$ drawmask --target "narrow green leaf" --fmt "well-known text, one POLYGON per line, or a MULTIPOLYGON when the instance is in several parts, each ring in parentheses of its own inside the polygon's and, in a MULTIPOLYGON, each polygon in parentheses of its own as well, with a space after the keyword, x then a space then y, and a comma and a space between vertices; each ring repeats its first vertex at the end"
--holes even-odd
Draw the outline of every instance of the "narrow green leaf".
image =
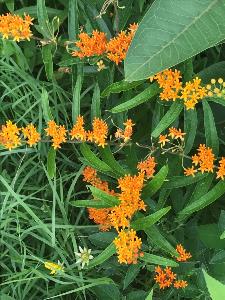
POLYGON ((209 102, 213 102, 218 104, 222 106, 225 106, 225 102, 223 96, 222 98, 220 97, 221 98, 214 96, 212 97, 208 97, 207 100, 209 102))
POLYGON ((212 299, 213 300, 222 300, 221 296, 224 295, 225 295, 225 285, 220 282, 207 274, 203 269, 203 274, 205 279, 208 290, 212 299))
POLYGON ((153 288, 145 299, 146 300, 153 300, 153 288))
POLYGON ((225 5, 224 1, 218 0, 207 0, 201 1, 191 0, 187 1, 183 0, 155 0, 140 23, 125 60, 125 78, 128 82, 147 78, 161 71, 177 64, 213 46, 225 38, 225 25, 222 20, 225 13, 225 5))
POLYGON ((219 225, 214 223, 212 224, 199 225, 197 228, 197 230, 199 238, 205 246, 209 249, 216 249, 220 250, 221 249, 225 249, 225 240, 220 239, 220 234, 221 232, 218 226, 219 225))
POLYGON ((110 167, 104 162, 99 159, 94 152, 92 152, 90 148, 86 143, 82 143, 80 146, 80 150, 83 156, 90 164, 93 167, 100 171, 104 172, 108 172, 112 171, 110 167))
POLYGON ((166 266, 177 267, 180 265, 174 261, 170 259, 165 258, 160 256, 155 255, 144 252, 144 256, 139 258, 141 259, 140 260, 144 261, 144 262, 152 264, 166 266))
POLYGON ((145 229, 145 231, 148 237, 153 244, 157 247, 158 247, 164 251, 174 256, 178 256, 178 255, 175 249, 167 240, 160 232, 156 226, 154 225, 149 228, 145 229))
MULTIPOLYGON (((116 206, 111 201, 110 203, 104 200, 98 200, 92 199, 94 200, 78 200, 72 201, 69 203, 73 206, 77 207, 94 208, 100 209, 103 208, 108 208, 116 206)), ((116 203, 117 205, 117 202, 116 203)))
POLYGON ((78 5, 77 0, 69 0, 68 13, 68 32, 69 40, 72 41, 76 39, 76 36, 78 32, 78 5))
POLYGON ((117 161, 114 157, 112 153, 109 145, 108 145, 103 148, 99 148, 99 151, 101 156, 103 160, 111 169, 112 170, 119 176, 123 176, 127 173, 126 172, 117 161))
POLYGON ((217 156, 219 151, 219 142, 216 127, 213 114, 211 109, 207 101, 205 99, 203 102, 202 100, 204 115, 204 126, 205 130, 206 142, 207 146, 212 148, 215 155, 217 156))
POLYGON ((130 265, 126 273, 123 283, 123 289, 126 289, 130 284, 131 283, 132 283, 137 276, 140 271, 141 267, 141 265, 135 264, 134 265, 130 265))
POLYGON ((55 149, 51 147, 48 152, 47 163, 47 168, 48 174, 50 178, 50 179, 54 178, 54 177, 56 173, 56 153, 55 149))
POLYGON ((89 186, 90 189, 92 193, 93 197, 99 200, 103 201, 112 207, 120 204, 120 202, 118 198, 114 196, 110 195, 107 193, 95 187, 91 186, 89 186))
POLYGON ((170 108, 161 120, 156 128, 153 130, 152 135, 153 138, 158 138, 161 133, 166 129, 178 118, 180 114, 183 109, 183 104, 178 102, 179 101, 175 101, 171 106, 170 108))
POLYGON ((112 93, 118 93, 130 90, 131 89, 135 88, 141 84, 143 83, 143 81, 139 81, 133 82, 130 83, 123 80, 118 82, 113 83, 110 85, 101 93, 101 97, 107 97, 112 93))
POLYGON ((73 94, 72 111, 72 117, 73 123, 75 123, 77 119, 77 118, 80 114, 80 99, 82 86, 83 78, 83 64, 82 66, 81 64, 77 66, 77 76, 76 83, 73 90, 73 94))
POLYGON ((160 170, 153 178, 153 179, 146 184, 143 190, 143 194, 142 192, 143 197, 150 197, 154 195, 161 187, 163 185, 168 173, 168 166, 166 165, 167 166, 163 166, 160 170))
POLYGON ((208 175, 206 174, 200 174, 200 173, 195 176, 196 177, 188 176, 189 177, 183 176, 173 176, 173 177, 168 179, 168 181, 164 184, 163 188, 167 189, 171 189, 183 187, 197 182, 201 180, 208 175))
POLYGON ((13 13, 14 9, 14 0, 5 0, 5 3, 8 10, 13 13))
POLYGON ((130 100, 127 101, 121 104, 120 104, 112 109, 111 110, 112 113, 117 113, 121 112, 126 111, 139 105, 147 101, 152 100, 154 96, 155 96, 160 92, 159 87, 157 83, 154 83, 149 86, 149 87, 139 94, 130 100))
POLYGON ((42 89, 41 98, 41 103, 43 112, 43 116, 46 123, 49 123, 47 122, 53 119, 52 114, 50 108, 48 94, 47 90, 43 87, 42 89))
POLYGON ((219 181, 209 192, 189 205, 184 208, 178 215, 177 221, 182 221, 195 212, 200 210, 214 202, 225 193, 225 182, 223 181, 219 181))
POLYGON ((105 250, 92 260, 91 260, 89 265, 88 267, 89 269, 94 267, 103 263, 116 253, 116 249, 114 243, 112 242, 105 250))
POLYGON ((207 193, 212 183, 214 176, 214 174, 207 174, 207 176, 205 177, 197 183, 193 192, 190 199, 189 198, 188 204, 189 204, 195 201, 207 193))
POLYGON ((94 117, 99 118, 101 117, 101 113, 100 104, 101 103, 100 98, 100 91, 98 83, 96 82, 94 89, 93 98, 92 96, 91 113, 91 119, 93 122, 94 117))
POLYGON ((45 0, 37 0, 37 12, 38 22, 41 28, 42 33, 43 33, 45 38, 50 39, 51 39, 52 36, 51 35, 50 25, 47 10, 45 4, 45 0))
POLYGON ((185 149, 184 153, 187 155, 191 150, 193 148, 194 142, 196 136, 197 128, 198 123, 197 114, 196 110, 185 110, 184 113, 184 132, 186 133, 185 138, 185 149))
POLYGON ((150 227, 158 221, 166 214, 168 213, 171 208, 171 206, 166 207, 148 216, 144 217, 138 219, 133 222, 132 222, 131 226, 136 230, 144 230, 150 227))
POLYGON ((46 76, 49 81, 51 81, 53 77, 53 64, 52 49, 53 45, 51 44, 46 44, 48 45, 44 45, 41 50, 42 50, 42 54, 43 62, 44 63, 46 76))

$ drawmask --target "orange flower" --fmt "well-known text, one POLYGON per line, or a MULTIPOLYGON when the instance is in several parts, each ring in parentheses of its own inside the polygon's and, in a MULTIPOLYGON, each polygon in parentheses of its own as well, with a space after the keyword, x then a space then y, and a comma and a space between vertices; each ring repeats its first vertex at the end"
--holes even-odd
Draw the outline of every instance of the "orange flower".
POLYGON ((79 34, 79 40, 75 44, 78 49, 79 47, 79 50, 75 51, 72 52, 72 56, 76 56, 80 58, 95 56, 99 56, 105 53, 106 49, 106 45, 107 43, 106 34, 103 32, 99 32, 96 30, 92 32, 92 36, 90 36, 86 33, 83 33, 83 32, 79 34))
POLYGON ((103 149, 106 144, 107 146, 106 140, 108 132, 108 126, 105 121, 102 120, 98 118, 94 118, 92 125, 93 126, 93 130, 92 132, 93 136, 93 140, 97 145, 103 147, 103 149))
POLYGON ((199 164, 200 160, 199 156, 196 154, 193 156, 192 157, 192 163, 196 166, 199 164))
POLYGON ((202 173, 207 172, 213 172, 215 156, 214 155, 211 148, 207 147, 203 144, 203 145, 201 144, 198 149, 199 163, 200 166, 199 169, 202 173))
POLYGON ((217 173, 217 179, 220 178, 223 180, 224 180, 225 172, 225 157, 222 157, 220 161, 219 160, 219 165, 217 173))
POLYGON ((83 116, 78 116, 77 120, 69 134, 71 135, 71 138, 72 140, 75 139, 82 141, 86 141, 86 138, 87 134, 84 128, 84 123, 83 116))
POLYGON ((144 202, 140 198, 144 182, 144 173, 140 173, 134 176, 127 175, 122 178, 118 179, 119 187, 121 189, 121 193, 117 196, 122 203, 118 206, 113 208, 110 214, 111 221, 113 227, 114 226, 117 231, 120 227, 124 228, 129 226, 130 220, 135 212, 139 210, 145 210, 145 206, 144 202))
POLYGON ((193 166, 189 168, 184 168, 184 172, 185 176, 191 176, 195 177, 195 173, 197 172, 196 168, 195 170, 193 166))
POLYGON ((183 136, 187 133, 184 133, 180 130, 182 129, 178 129, 176 128, 173 127, 169 128, 169 134, 168 134, 172 139, 176 138, 174 139, 179 139, 183 141, 184 139, 184 137, 183 136))
POLYGON ((178 97, 179 99, 179 93, 182 87, 182 82, 180 81, 181 77, 181 75, 180 71, 176 70, 168 69, 169 70, 164 70, 164 71, 157 74, 153 77, 158 83, 160 87, 161 89, 162 87, 162 93, 161 91, 160 96, 161 100, 165 100, 167 101, 171 100, 175 101, 178 97))
POLYGON ((44 130, 46 131, 46 135, 51 137, 52 139, 53 144, 53 148, 56 149, 61 148, 60 144, 64 142, 66 142, 66 135, 67 129, 66 131, 64 124, 63 126, 59 125, 56 124, 55 121, 52 120, 48 122, 48 127, 44 130))
POLYGON ((182 89, 180 98, 184 100, 184 105, 185 105, 187 110, 190 109, 194 109, 195 106, 201 99, 207 95, 207 90, 206 88, 201 86, 201 79, 200 79, 197 77, 191 81, 187 82, 184 88, 182 89))
POLYGON ((161 144, 161 147, 165 146, 166 142, 167 142, 171 141, 167 138, 167 135, 160 135, 159 138, 159 142, 157 142, 161 144))
POLYGON ((176 278, 177 275, 176 274, 172 272, 170 267, 166 267, 164 270, 160 267, 158 265, 155 269, 155 272, 156 274, 154 278, 157 284, 158 282, 160 289, 162 289, 170 287, 173 283, 173 282, 176 278))
POLYGON ((25 138, 27 138, 27 144, 31 147, 40 141, 40 135, 37 131, 33 124, 30 124, 28 125, 24 128, 22 128, 22 131, 25 138))
POLYGON ((30 29, 30 25, 33 25, 32 21, 33 19, 28 15, 24 15, 24 19, 21 17, 17 15, 13 15, 10 13, 5 14, 7 15, 1 15, 0 18, 0 34, 2 34, 3 39, 6 39, 13 38, 14 41, 20 41, 26 39, 29 41, 32 35, 32 33, 30 29))
POLYGON ((192 257, 192 255, 188 252, 186 252, 186 251, 180 243, 178 246, 177 244, 176 250, 179 255, 176 259, 178 260, 176 261, 182 262, 186 261, 192 257))
POLYGON ((130 140, 133 133, 133 128, 131 128, 135 125, 134 122, 133 124, 131 119, 126 119, 128 120, 124 123, 123 123, 125 126, 124 132, 122 129, 118 128, 115 134, 115 136, 116 138, 123 139, 126 144, 129 140, 130 140))
POLYGON ((118 237, 114 239, 114 243, 116 247, 118 255, 118 260, 121 265, 123 263, 128 264, 136 264, 139 256, 143 256, 139 252, 140 248, 141 250, 142 243, 141 239, 137 237, 136 233, 137 232, 132 229, 128 231, 122 230, 118 233, 118 237))
POLYGON ((129 28, 129 32, 125 31, 121 31, 117 36, 111 39, 108 43, 106 48, 107 54, 107 58, 112 61, 116 63, 117 65, 122 62, 125 58, 130 45, 135 33, 138 26, 137 24, 131 24, 129 28))
POLYGON ((139 169, 142 173, 143 171, 148 179, 154 176, 155 168, 156 166, 155 157, 153 157, 149 156, 146 160, 143 161, 138 163, 137 167, 138 171, 139 169))
POLYGON ((176 289, 183 288, 187 287, 188 285, 187 281, 182 280, 178 280, 176 281, 175 281, 173 285, 176 289))
POLYGON ((17 127, 17 125, 12 123, 10 120, 6 122, 6 125, 2 125, 2 127, 0 133, 0 143, 6 148, 10 150, 11 150, 14 148, 15 148, 21 144, 21 140, 19 136, 20 134, 20 128, 17 127))

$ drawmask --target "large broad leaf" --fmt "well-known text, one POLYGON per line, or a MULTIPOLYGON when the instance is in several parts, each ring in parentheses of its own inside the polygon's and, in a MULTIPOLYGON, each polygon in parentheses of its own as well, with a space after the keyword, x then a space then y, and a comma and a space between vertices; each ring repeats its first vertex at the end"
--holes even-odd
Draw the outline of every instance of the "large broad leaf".
POLYGON ((179 63, 216 44, 225 38, 225 23, 223 22, 225 13, 225 2, 221 0, 156 0, 146 14, 141 22, 128 52, 125 62, 125 80, 132 81, 143 79, 163 70, 179 63))
POLYGON ((207 287, 210 294, 212 300, 222 300, 224 298, 225 292, 225 285, 223 285, 223 284, 212 277, 210 276, 203 270, 203 272, 207 287))

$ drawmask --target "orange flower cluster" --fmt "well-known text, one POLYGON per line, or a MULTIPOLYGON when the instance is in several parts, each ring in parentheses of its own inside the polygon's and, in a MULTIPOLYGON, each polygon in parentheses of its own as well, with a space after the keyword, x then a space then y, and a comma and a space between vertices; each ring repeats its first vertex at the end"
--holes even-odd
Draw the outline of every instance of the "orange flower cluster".
POLYGON ((117 130, 115 134, 115 137, 118 139, 123 139, 124 143, 126 143, 130 140, 133 133, 133 128, 131 128, 135 125, 134 122, 133 124, 131 119, 127 119, 127 121, 123 123, 125 126, 124 130, 123 130, 119 128, 117 130))
POLYGON ((143 161, 138 163, 137 168, 139 170, 144 173, 147 178, 148 179, 153 177, 155 172, 156 163, 155 161, 155 157, 153 157, 149 156, 146 160, 143 161))
POLYGON ((89 214, 89 218, 94 220, 95 223, 99 224, 101 230, 107 230, 111 227, 113 227, 118 231, 119 237, 114 241, 119 255, 119 262, 130 263, 136 262, 139 255, 138 251, 141 246, 141 240, 136 237, 136 231, 126 231, 126 228, 130 228, 130 221, 135 212, 139 210, 145 210, 145 204, 140 198, 144 182, 144 172, 141 172, 137 175, 132 176, 128 175, 118 179, 119 187, 121 191, 120 193, 115 193, 115 191, 108 188, 108 183, 98 178, 96 170, 90 167, 86 167, 83 172, 84 179, 83 180, 104 191, 109 194, 117 196, 120 201, 119 205, 112 208, 94 209, 96 208, 88 208, 89 214), (127 246, 130 242, 130 249, 124 246, 126 241, 127 246))
POLYGON ((57 125, 54 120, 50 120, 48 123, 48 127, 45 129, 46 133, 46 135, 51 137, 52 138, 53 148, 56 149, 61 148, 61 143, 66 142, 66 134, 67 130, 66 130, 64 125, 57 125))
POLYGON ((196 154, 193 156, 192 157, 192 164, 195 165, 190 168, 184 168, 184 174, 187 176, 191 176, 192 174, 193 178, 198 169, 201 173, 208 172, 213 172, 214 166, 215 155, 213 153, 211 148, 207 147, 203 144, 200 144, 199 148, 196 150, 198 150, 198 154, 196 154), (194 167, 198 166, 200 167, 196 170, 194 167))
POLYGON ((156 274, 154 278, 157 284, 158 282, 160 289, 168 288, 173 285, 176 288, 184 288, 188 285, 186 281, 182 280, 176 280, 177 274, 173 273, 170 267, 166 267, 164 270, 159 266, 158 265, 155 269, 155 272, 156 274))
POLYGON ((116 63, 117 65, 125 59, 128 49, 136 31, 138 24, 132 24, 127 31, 122 31, 115 37, 107 41, 106 35, 102 32, 98 32, 97 30, 93 31, 91 36, 83 32, 79 34, 79 40, 75 44, 78 50, 72 52, 72 56, 81 58, 88 57, 106 55, 108 59, 116 63))
POLYGON ((160 147, 166 146, 164 145, 174 139, 176 140, 180 140, 182 142, 184 141, 184 137, 186 134, 181 131, 181 129, 172 127, 170 128, 169 129, 169 134, 161 135, 160 134, 158 143, 162 146, 160 147))
POLYGON ((6 148, 10 150, 11 150, 14 148, 15 148, 21 144, 21 140, 19 136, 20 134, 20 127, 19 129, 15 123, 14 125, 11 121, 7 121, 5 126, 3 124, 0 133, 0 144, 6 148))
POLYGON ((94 118, 93 122, 92 123, 93 130, 91 131, 85 131, 84 127, 84 123, 83 116, 78 116, 77 120, 69 134, 71 135, 71 139, 75 139, 85 142, 83 141, 88 141, 96 143, 99 146, 103 147, 107 144, 106 141, 107 136, 108 132, 108 126, 105 121, 102 120, 98 118, 94 118))
MULTIPOLYGON (((110 220, 109 215, 111 211, 111 208, 102 208, 98 209, 94 208, 88 208, 89 218, 93 220, 96 224, 100 225, 100 230, 105 231, 106 231, 111 228, 111 224, 110 220)), ((91 167, 87 166, 83 171, 83 177, 84 175, 83 181, 87 182, 101 190, 107 192, 108 194, 115 195, 114 191, 109 189, 108 184, 108 182, 104 181, 101 180, 97 175, 97 171, 91 167)))
POLYGON ((107 41, 106 34, 103 32, 99 32, 97 30, 93 31, 91 36, 90 37, 87 33, 81 32, 79 35, 79 39, 75 44, 78 49, 79 47, 79 51, 73 51, 71 55, 77 57, 81 58, 95 56, 99 56, 105 53, 106 51, 106 47, 107 41))
POLYGON ((197 77, 191 81, 187 82, 181 92, 181 96, 180 98, 184 100, 184 105, 185 105, 187 110, 192 109, 194 109, 195 105, 202 99, 203 99, 207 94, 206 88, 201 86, 201 79, 200 79, 197 77))
POLYGON ((170 100, 182 99, 187 110, 194 109, 195 105, 208 94, 206 88, 201 86, 201 80, 197 77, 191 81, 187 82, 183 88, 181 80, 182 78, 180 71, 168 69, 161 72, 150 78, 151 82, 154 78, 157 81, 162 91, 160 95, 161 100, 169 101, 170 100))
POLYGON ((223 156, 219 162, 219 164, 217 174, 217 179, 220 178, 223 180, 224 180, 225 172, 225 159, 223 156))
POLYGON ((132 229, 128 230, 129 231, 122 230, 118 232, 118 237, 114 239, 114 243, 116 247, 118 254, 118 259, 119 263, 132 264, 137 264, 137 260, 139 256, 143 256, 143 253, 138 253, 141 248, 142 244, 142 243, 141 239, 137 237, 136 233, 137 232, 132 229))
POLYGON ((186 251, 180 243, 178 246, 177 244, 176 250, 179 255, 177 258, 177 261, 182 262, 186 261, 192 257, 192 256, 190 252, 186 252, 186 251))
POLYGON ((40 140, 40 135, 37 131, 33 124, 31 124, 27 125, 24 129, 23 127, 22 130, 24 136, 27 140, 27 144, 31 147, 37 144, 40 140))
POLYGON ((8 13, 5 15, 1 15, 0 18, 0 34, 2 34, 3 39, 6 39, 13 38, 13 40, 19 42, 19 41, 27 39, 29 41, 32 35, 32 33, 30 29, 30 25, 33 25, 32 21, 33 19, 28 15, 24 15, 24 19, 19 16, 8 13))

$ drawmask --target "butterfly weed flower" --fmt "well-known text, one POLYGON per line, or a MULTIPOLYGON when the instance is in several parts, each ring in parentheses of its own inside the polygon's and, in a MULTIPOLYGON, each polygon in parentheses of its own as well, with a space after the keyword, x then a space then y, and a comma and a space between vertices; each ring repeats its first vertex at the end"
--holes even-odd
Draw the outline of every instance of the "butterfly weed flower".
POLYGON ((142 172, 144 172, 146 177, 148 178, 146 179, 152 178, 154 176, 156 164, 155 159, 155 157, 153 157, 149 156, 146 160, 143 161, 138 163, 137 168, 139 170, 142 172))
POLYGON ((71 135, 71 140, 76 139, 82 141, 86 141, 86 138, 87 134, 84 128, 84 121, 83 116, 78 116, 76 122, 73 127, 69 134, 71 135))
POLYGON ((123 139, 124 143, 127 143, 130 139, 131 141, 131 137, 133 133, 133 126, 135 125, 132 121, 131 119, 127 119, 123 124, 125 126, 124 130, 123 130, 119 128, 117 130, 115 134, 115 137, 118 139, 123 139))
POLYGON ((225 157, 222 157, 219 161, 219 163, 218 170, 216 174, 217 174, 217 178, 216 176, 217 179, 220 178, 223 180, 224 180, 225 172, 225 157))
POLYGON ((105 69, 106 69, 106 67, 103 61, 104 60, 100 60, 96 63, 98 67, 97 70, 99 72, 105 69))
POLYGON ((154 278, 157 284, 158 282, 160 289, 162 289, 170 287, 173 283, 177 276, 176 274, 172 272, 171 267, 167 267, 164 269, 163 269, 159 266, 158 265, 155 269, 155 276, 154 278))
POLYGON ((75 254, 78 258, 76 262, 76 264, 80 264, 81 265, 81 269, 85 268, 84 267, 89 265, 90 260, 94 258, 91 254, 92 249, 87 249, 85 246, 82 250, 82 247, 79 246, 79 251, 81 252, 75 252, 75 254))
POLYGON ((168 135, 167 134, 165 135, 160 135, 159 138, 158 144, 159 143, 161 147, 165 146, 167 142, 170 142, 169 138, 168 140, 168 135))
POLYGON ((217 79, 211 79, 211 84, 207 84, 206 86, 207 92, 207 96, 210 97, 225 97, 225 83, 223 79, 221 78, 217 79))
POLYGON ((5 15, 1 15, 0 18, 0 35, 1 33, 3 39, 6 39, 13 38, 13 40, 18 42, 22 40, 27 40, 29 41, 32 35, 32 33, 30 29, 30 25, 33 25, 32 20, 33 20, 30 16, 25 14, 23 18, 18 15, 10 14, 12 13, 8 13, 5 15))
POLYGON ((173 139, 180 139, 182 142, 184 139, 184 135, 185 137, 186 133, 184 133, 180 130, 182 129, 177 128, 179 129, 172 127, 170 129, 169 127, 169 132, 168 136, 169 136, 173 139))
POLYGON ((176 280, 173 285, 176 289, 183 288, 187 287, 188 285, 187 281, 183 280, 176 280))
POLYGON ((31 147, 37 144, 40 140, 40 133, 38 133, 36 128, 35 128, 33 124, 30 124, 28 125, 24 128, 22 128, 22 132, 24 136, 27 140, 27 144, 31 147))
POLYGON ((184 175, 187 176, 191 176, 195 177, 195 173, 197 173, 197 171, 194 167, 193 165, 192 167, 186 168, 184 168, 184 175))
POLYGON ((50 120, 48 123, 48 127, 45 129, 46 133, 46 135, 51 137, 52 139, 52 145, 55 150, 59 148, 61 148, 61 143, 66 142, 66 134, 67 130, 66 130, 64 125, 57 125, 54 120, 50 120))
POLYGON ((179 255, 176 259, 178 260, 176 261, 182 262, 186 261, 192 257, 191 253, 186 251, 182 245, 180 244, 179 243, 176 247, 176 250, 179 255))
POLYGON ((114 239, 114 244, 115 244, 118 256, 118 260, 120 264, 124 263, 125 264, 137 264, 137 261, 139 256, 143 256, 143 253, 139 251, 141 250, 142 242, 140 238, 136 235, 136 231, 132 229, 128 230, 123 230, 119 231, 118 235, 119 236, 114 239))
POLYGON ((107 146, 106 140, 108 133, 108 127, 107 123, 99 118, 94 118, 93 122, 92 123, 93 130, 92 131, 92 136, 94 143, 95 143, 99 146, 104 148, 105 146, 106 144, 107 146))
POLYGON ((17 125, 12 123, 12 121, 8 120, 6 123, 6 125, 2 125, 2 127, 0 131, 0 144, 4 146, 6 148, 10 150, 17 147, 17 146, 21 145, 20 132, 20 128, 17 127, 17 125))
POLYGON ((50 275, 54 275, 61 272, 65 272, 64 271, 63 263, 62 265, 58 260, 58 263, 56 263, 48 261, 49 262, 45 262, 44 264, 45 268, 51 271, 50 274, 50 275))

